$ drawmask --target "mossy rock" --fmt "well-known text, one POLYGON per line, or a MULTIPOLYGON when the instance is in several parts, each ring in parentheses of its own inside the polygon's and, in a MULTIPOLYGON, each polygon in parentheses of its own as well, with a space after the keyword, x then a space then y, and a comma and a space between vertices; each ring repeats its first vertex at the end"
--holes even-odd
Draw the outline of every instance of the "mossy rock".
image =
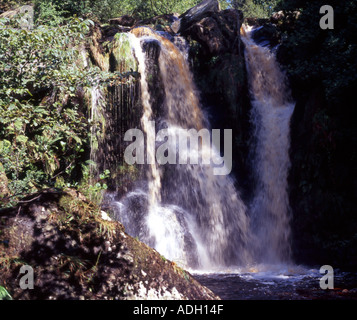
POLYGON ((23 200, 17 208, 0 210, 0 286, 4 287, 15 300, 111 300, 134 299, 220 299, 208 289, 200 285, 191 275, 168 260, 162 258, 158 252, 126 234, 121 223, 105 219, 100 209, 86 200, 73 189, 66 192, 48 191, 23 200), (34 290, 22 290, 18 284, 22 276, 19 269, 24 265, 32 266, 34 273, 34 290))
POLYGON ((138 72, 138 64, 136 59, 133 53, 128 33, 117 33, 115 36, 113 41, 109 44, 110 50, 110 71, 115 72, 115 71, 123 73, 126 72, 138 72))

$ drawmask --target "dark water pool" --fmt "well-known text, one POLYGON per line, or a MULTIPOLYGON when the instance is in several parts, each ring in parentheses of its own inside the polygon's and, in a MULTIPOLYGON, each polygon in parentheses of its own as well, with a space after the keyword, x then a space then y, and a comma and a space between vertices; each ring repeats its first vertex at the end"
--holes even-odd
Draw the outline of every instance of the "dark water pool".
POLYGON ((258 270, 253 268, 248 271, 232 272, 206 273, 202 272, 198 273, 193 272, 194 277, 202 284, 209 288, 223 300, 328 300, 333 300, 337 299, 344 300, 357 300, 357 273, 348 273, 334 270, 334 290, 324 290, 320 288, 320 280, 323 275, 316 269, 309 269, 301 267, 286 268, 271 270, 258 270))

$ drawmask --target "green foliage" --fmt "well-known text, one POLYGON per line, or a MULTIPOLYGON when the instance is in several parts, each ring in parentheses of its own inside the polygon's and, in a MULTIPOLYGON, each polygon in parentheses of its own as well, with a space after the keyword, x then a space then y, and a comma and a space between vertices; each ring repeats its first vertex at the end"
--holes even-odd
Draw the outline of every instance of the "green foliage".
POLYGON ((76 61, 79 55, 78 46, 84 38, 84 35, 89 29, 90 22, 77 19, 70 19, 67 24, 54 28, 50 28, 46 26, 40 26, 34 30, 28 30, 20 29, 14 22, 4 19, 0 21, 0 67, 0 97, 7 99, 12 102, 16 101, 16 97, 22 97, 26 95, 31 95, 31 92, 45 88, 68 88, 71 95, 74 95, 76 85, 85 85, 91 82, 96 74, 94 73, 88 76, 88 71, 78 68, 76 61))
POLYGON ((196 0, 181 0, 177 1, 169 0, 153 0, 147 1, 143 0, 135 1, 129 0, 130 4, 132 5, 134 9, 132 13, 142 18, 146 18, 160 15, 164 14, 177 13, 182 13, 201 2, 202 1, 196 0))
POLYGON ((92 163, 92 161, 88 161, 82 165, 82 169, 83 177, 81 185, 80 184, 79 189, 88 199, 97 204, 100 205, 103 200, 104 192, 108 189, 108 185, 104 182, 110 177, 110 171, 106 170, 101 174, 99 176, 99 181, 93 181, 91 173, 91 166, 95 166, 95 163, 92 163))
POLYGON ((266 0, 233 0, 232 2, 232 6, 237 9, 241 10, 246 18, 269 18, 273 12, 274 8, 277 3, 277 0, 268 1, 266 0))
POLYGON ((0 3, 0 10, 6 11, 11 10, 20 6, 28 4, 32 2, 28 0, 2 0, 0 3))
MULTIPOLYGON (((176 13, 181 14, 193 7, 201 2, 201 0, 111 0, 36 0, 35 5, 36 19, 37 23, 44 23, 55 26, 62 22, 63 19, 74 15, 104 22, 111 18, 126 15, 131 15, 138 19, 145 19, 160 15, 176 13)), ((242 10, 246 17, 265 18, 270 16, 277 1, 255 0, 218 0, 222 9, 233 7, 242 10)))
POLYGON ((124 15, 131 15, 139 19, 144 19, 163 14, 178 13, 182 13, 200 2, 199 0, 149 0, 151 1, 143 0, 70 0, 36 0, 35 5, 37 13, 37 21, 45 22, 51 25, 56 25, 56 21, 60 21, 61 19, 75 15, 81 17, 88 17, 94 19, 96 18, 101 21, 105 21, 112 18, 124 15))
POLYGON ((0 301, 3 300, 12 300, 12 298, 10 294, 8 292, 4 287, 0 286, 0 301))
POLYGON ((54 186, 56 178, 63 177, 69 183, 73 177, 78 175, 78 167, 89 144, 88 129, 88 122, 79 105, 71 101, 76 95, 80 87, 88 86, 102 80, 99 70, 92 68, 81 68, 79 60, 80 54, 80 45, 92 22, 73 18, 61 26, 54 27, 40 26, 31 31, 18 28, 15 21, 0 19, 0 161, 3 165, 9 182, 8 187, 13 196, 12 200, 16 201, 18 195, 35 192, 44 188, 54 186))
POLYGON ((304 1, 294 1, 290 0, 280 2, 277 9, 282 9, 290 11, 299 10, 301 14, 296 22, 293 31, 286 32, 284 39, 283 46, 284 51, 288 55, 286 59, 290 61, 288 68, 290 76, 301 79, 310 83, 314 83, 318 80, 322 81, 328 101, 332 99, 338 102, 338 97, 342 96, 344 91, 357 83, 357 64, 355 58, 357 54, 357 44, 355 36, 357 32, 357 3, 354 1, 346 1, 342 3, 338 1, 329 1, 329 3, 325 3, 325 1, 316 1, 312 2, 304 1), (319 12, 320 7, 325 4, 329 4, 334 8, 336 26, 334 30, 322 30, 318 24, 322 16, 319 12))
POLYGON ((285 66, 290 77, 297 101, 296 111, 293 118, 292 169, 291 197, 293 201, 294 219, 292 225, 295 236, 294 242, 299 251, 299 258, 309 262, 319 263, 333 258, 335 264, 356 265, 356 261, 350 258, 356 256, 355 187, 356 127, 353 112, 354 91, 357 86, 357 5, 356 1, 318 0, 314 1, 300 0, 282 0, 275 10, 284 10, 286 19, 280 25, 284 33, 278 55, 280 60, 285 66), (322 30, 319 24, 321 18, 320 9, 322 5, 331 5, 334 10, 334 29, 322 30))
POLYGON ((54 2, 50 1, 37 1, 35 7, 35 20, 38 25, 43 24, 51 26, 56 26, 63 23, 64 21, 64 17, 67 13, 67 12, 58 8, 54 2))

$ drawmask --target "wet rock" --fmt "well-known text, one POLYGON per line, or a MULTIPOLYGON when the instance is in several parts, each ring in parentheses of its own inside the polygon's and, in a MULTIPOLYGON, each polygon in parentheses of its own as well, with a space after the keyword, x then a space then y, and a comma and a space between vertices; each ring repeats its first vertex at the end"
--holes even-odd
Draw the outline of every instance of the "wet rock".
POLYGON ((91 59, 94 63, 97 66, 103 71, 109 71, 109 54, 105 52, 104 47, 103 49, 102 44, 104 41, 104 33, 102 29, 97 25, 96 25, 92 28, 91 32, 89 44, 89 54, 91 59))
POLYGON ((210 55, 216 55, 231 52, 237 49, 240 43, 239 32, 243 18, 240 11, 233 9, 229 9, 220 12, 208 13, 199 20, 186 27, 186 29, 182 31, 182 35, 198 42, 205 48, 210 55))
POLYGON ((134 17, 127 15, 122 16, 117 18, 114 18, 109 20, 109 24, 114 25, 118 25, 128 27, 133 27, 136 22, 135 18, 132 18, 134 17))
POLYGON ((208 107, 213 121, 212 125, 217 128, 232 128, 237 142, 234 146, 233 163, 233 170, 241 184, 240 187, 249 197, 250 191, 253 187, 250 183, 249 163, 248 159, 250 130, 250 122, 249 118, 250 102, 246 73, 244 54, 244 46, 240 38, 240 30, 243 20, 243 12, 233 9, 219 11, 207 12, 200 16, 199 20, 194 21, 180 34, 190 42, 190 57, 195 77, 195 82, 200 92, 202 104, 208 107))
POLYGON ((190 9, 184 13, 180 16, 178 21, 175 22, 172 26, 173 31, 177 33, 181 33, 185 31, 189 27, 200 20, 205 17, 210 13, 219 12, 220 8, 218 0, 205 0, 196 6, 190 9))
POLYGON ((270 47, 274 47, 279 44, 280 40, 280 35, 281 35, 276 26, 270 23, 268 23, 256 29, 253 33, 252 37, 255 42, 260 45, 267 45, 270 47))

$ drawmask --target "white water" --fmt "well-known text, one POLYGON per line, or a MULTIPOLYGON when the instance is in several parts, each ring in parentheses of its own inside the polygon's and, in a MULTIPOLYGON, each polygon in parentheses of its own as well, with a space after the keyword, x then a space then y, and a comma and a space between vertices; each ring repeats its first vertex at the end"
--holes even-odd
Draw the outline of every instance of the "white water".
POLYGON ((254 134, 256 145, 253 158, 253 165, 256 177, 256 187, 254 199, 250 206, 252 221, 252 232, 255 238, 252 249, 257 262, 279 263, 290 261, 290 211, 288 195, 288 174, 290 166, 289 150, 290 146, 290 120, 295 106, 290 97, 290 93, 286 85, 286 78, 279 66, 273 53, 267 47, 257 46, 251 38, 251 29, 245 28, 242 38, 246 46, 245 54, 252 100, 251 121, 255 130, 254 134))
POLYGON ((97 150, 99 145, 98 140, 98 131, 102 135, 105 131, 104 127, 105 122, 103 112, 105 101, 104 95, 101 86, 93 86, 90 90, 91 103, 90 116, 91 129, 90 144, 91 148, 90 155, 90 159, 92 162, 90 165, 90 175, 91 179, 90 183, 94 185, 94 177, 96 177, 97 173, 96 167, 95 163, 97 163, 97 150))
POLYGON ((139 72, 141 75, 141 87, 142 97, 143 115, 141 119, 141 123, 143 128, 147 136, 147 152, 148 158, 147 160, 150 166, 150 170, 148 172, 149 194, 149 211, 160 201, 160 189, 161 187, 160 172, 155 161, 155 128, 151 124, 151 122, 153 115, 152 109, 150 101, 150 95, 146 78, 146 72, 145 55, 142 49, 140 39, 131 34, 130 33, 129 40, 135 53, 138 63, 139 72))

